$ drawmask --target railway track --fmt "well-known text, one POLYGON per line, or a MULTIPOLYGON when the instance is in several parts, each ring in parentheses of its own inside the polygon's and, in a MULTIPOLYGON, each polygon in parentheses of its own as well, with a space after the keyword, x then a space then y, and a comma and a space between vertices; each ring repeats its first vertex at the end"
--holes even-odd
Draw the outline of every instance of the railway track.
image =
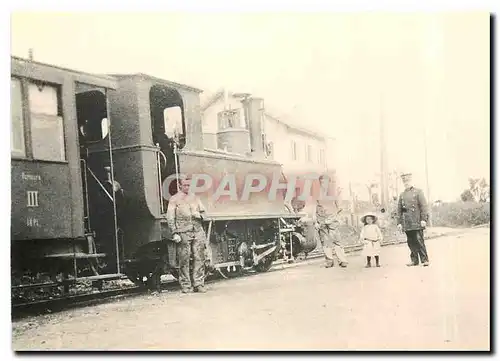
MULTIPOLYGON (((150 291, 138 286, 131 286, 131 287, 101 291, 63 297, 12 304, 12 318, 17 320, 25 317, 30 316, 52 313, 79 307, 86 307, 98 304, 115 301, 120 299, 148 294, 150 291)), ((314 251, 309 254, 307 258, 290 264, 289 262, 277 261, 267 273, 280 271, 284 269, 305 264, 309 261, 323 257, 322 251, 314 251)), ((162 282, 162 291, 179 291, 180 287, 176 280, 162 282)), ((352 253, 361 250, 362 246, 359 245, 345 246, 345 253, 352 253)), ((250 271, 240 274, 237 279, 252 277, 262 273, 254 271, 250 271)), ((225 281, 219 278, 217 279, 208 279, 205 284, 212 284, 219 281, 225 281)))
MULTIPOLYGON (((29 316, 57 312, 78 307, 86 307, 113 301, 125 298, 144 295, 152 292, 142 287, 135 286, 125 288, 115 289, 56 298, 12 304, 12 319, 20 319, 29 316)), ((302 264, 310 260, 316 259, 322 256, 318 251, 308 256, 307 259, 290 264, 283 262, 276 262, 267 273, 279 271, 289 267, 302 264)), ((176 280, 163 281, 161 287, 162 291, 180 291, 180 286, 176 280)), ((250 271, 239 274, 236 278, 241 279, 256 276, 262 273, 255 271, 250 271)), ((224 281, 224 278, 210 278, 206 280, 206 284, 212 284, 219 281, 224 281)))
MULTIPOLYGON (((37 301, 31 302, 18 303, 12 305, 12 318, 17 319, 38 314, 58 312, 72 308, 81 307, 85 307, 113 301, 124 298, 142 295, 149 293, 149 291, 137 286, 131 286, 131 287, 95 292, 37 301)), ((306 259, 290 264, 277 261, 267 273, 279 271, 291 267, 307 263, 312 260, 323 257, 322 250, 315 250, 309 254, 306 259)), ((181 289, 175 280, 162 282, 162 290, 171 291, 176 291, 181 289)), ((359 244, 345 246, 345 253, 352 253, 361 251, 363 246, 359 244)), ((390 240, 382 243, 382 247, 406 243, 405 240, 390 240)), ((261 274, 258 272, 246 272, 239 275, 238 278, 246 278, 255 276, 261 274)), ((222 279, 209 279, 206 283, 211 284, 222 279)), ((461 229, 456 232, 449 233, 448 235, 456 234, 461 232, 461 229)), ((434 237, 444 236, 439 234, 434 237)), ((476 228, 485 227, 483 225, 476 228)))

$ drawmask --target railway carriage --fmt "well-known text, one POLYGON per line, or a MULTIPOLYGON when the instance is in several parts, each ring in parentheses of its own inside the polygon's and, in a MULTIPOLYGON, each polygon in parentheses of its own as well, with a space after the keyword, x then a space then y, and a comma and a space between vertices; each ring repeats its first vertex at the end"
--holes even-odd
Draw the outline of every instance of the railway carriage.
MULTIPOLYGON (((264 158, 261 123, 261 101, 252 97, 245 100, 245 128, 235 130, 233 138, 230 129, 225 132, 225 141, 241 148, 248 141, 247 151, 235 153, 204 149, 199 97, 201 90, 143 74, 93 75, 12 57, 11 95, 12 127, 12 224, 11 239, 14 286, 19 288, 64 283, 80 279, 88 279, 100 282, 126 275, 134 282, 141 285, 157 281, 162 273, 177 274, 176 246, 171 240, 165 217, 169 197, 177 191, 177 178, 180 173, 209 175, 212 180, 220 180, 229 174, 234 175, 236 184, 242 185, 244 175, 257 174, 272 178, 281 173, 281 165, 264 158), (45 272, 50 279, 42 282, 31 277, 31 285, 25 284, 26 277, 45 272)), ((246 201, 231 202, 224 197, 214 198, 215 187, 200 195, 207 210, 205 222, 210 267, 225 277, 238 274, 246 268, 266 272, 277 258, 292 258, 300 252, 310 252, 317 246, 312 230, 293 226, 300 217, 285 207, 283 192, 273 201, 269 200, 266 192, 251 193, 246 201)))
POLYGON ((26 286, 26 279, 31 280, 31 284, 49 284, 57 279, 65 278, 73 271, 77 277, 80 269, 95 270, 98 258, 106 258, 105 254, 96 252, 95 233, 90 221, 85 160, 90 146, 86 148, 80 124, 91 114, 100 119, 98 127, 100 131, 107 118, 107 94, 117 86, 116 80, 109 77, 92 75, 12 57, 11 62, 11 182, 12 186, 11 213, 11 257, 14 287, 26 286), (49 273, 52 279, 34 280, 39 273, 49 273), (80 99, 91 97, 100 101, 82 103, 80 99))

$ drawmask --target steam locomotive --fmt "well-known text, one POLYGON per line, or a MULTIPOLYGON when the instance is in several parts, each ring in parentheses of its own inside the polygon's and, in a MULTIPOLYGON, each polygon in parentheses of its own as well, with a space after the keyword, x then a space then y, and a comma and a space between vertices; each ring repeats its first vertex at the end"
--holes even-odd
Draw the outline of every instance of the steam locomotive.
MULTIPOLYGON (((261 99, 248 97, 244 102, 246 126, 231 133, 231 128, 225 133, 226 141, 239 145, 241 134, 249 138, 250 152, 238 153, 204 148, 200 106, 201 90, 144 74, 123 74, 95 75, 11 56, 11 171, 12 193, 11 230, 11 257, 13 288, 34 287, 55 284, 67 285, 79 280, 91 280, 102 286, 103 281, 126 276, 138 285, 151 285, 163 274, 177 275, 178 265, 175 249, 165 218, 169 197, 178 190, 177 174, 208 174, 218 179, 228 173, 237 175, 256 173, 268 176, 281 172, 281 164, 265 158, 262 148, 261 99), (35 279, 34 274, 46 274, 45 280, 35 279)), ((251 194, 248 200, 240 202, 215 201, 207 194, 200 196, 208 213, 204 220, 208 243, 209 268, 228 278, 247 269, 265 273, 278 258, 292 259, 302 252, 306 254, 316 248, 316 239, 310 227, 297 222, 303 216, 287 208, 282 192, 274 201, 269 201, 265 192, 251 194)))

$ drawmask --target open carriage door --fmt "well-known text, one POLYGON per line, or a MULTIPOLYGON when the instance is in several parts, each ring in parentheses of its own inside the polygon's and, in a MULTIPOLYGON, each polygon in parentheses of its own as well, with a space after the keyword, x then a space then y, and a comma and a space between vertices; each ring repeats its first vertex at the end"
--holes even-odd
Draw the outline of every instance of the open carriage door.
POLYGON ((89 240, 89 252, 100 252, 106 255, 106 264, 97 262, 98 268, 105 268, 107 272, 120 273, 120 252, 118 216, 119 208, 122 204, 122 199, 117 200, 117 194, 122 194, 121 187, 115 179, 113 156, 112 151, 110 119, 108 114, 109 106, 107 93, 106 89, 91 87, 85 84, 77 83, 76 92, 76 103, 80 150, 80 161, 84 198, 85 212, 85 231, 89 240))

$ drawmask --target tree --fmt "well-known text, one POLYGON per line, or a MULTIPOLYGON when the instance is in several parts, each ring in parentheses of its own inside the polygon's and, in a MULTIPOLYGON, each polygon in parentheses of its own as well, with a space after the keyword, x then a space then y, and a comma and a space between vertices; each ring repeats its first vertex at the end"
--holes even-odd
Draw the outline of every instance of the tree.
POLYGON ((467 189, 463 191, 460 197, 463 202, 472 202, 474 201, 474 197, 472 193, 469 189, 467 189))
POLYGON ((373 189, 378 187, 378 184, 374 182, 370 182, 372 183, 365 184, 365 185, 367 188, 369 196, 369 202, 372 202, 370 203, 375 204, 375 200, 373 197, 373 189))
POLYGON ((464 190, 460 196, 463 202, 480 202, 482 203, 490 201, 490 187, 484 178, 469 178, 469 189, 464 190))

